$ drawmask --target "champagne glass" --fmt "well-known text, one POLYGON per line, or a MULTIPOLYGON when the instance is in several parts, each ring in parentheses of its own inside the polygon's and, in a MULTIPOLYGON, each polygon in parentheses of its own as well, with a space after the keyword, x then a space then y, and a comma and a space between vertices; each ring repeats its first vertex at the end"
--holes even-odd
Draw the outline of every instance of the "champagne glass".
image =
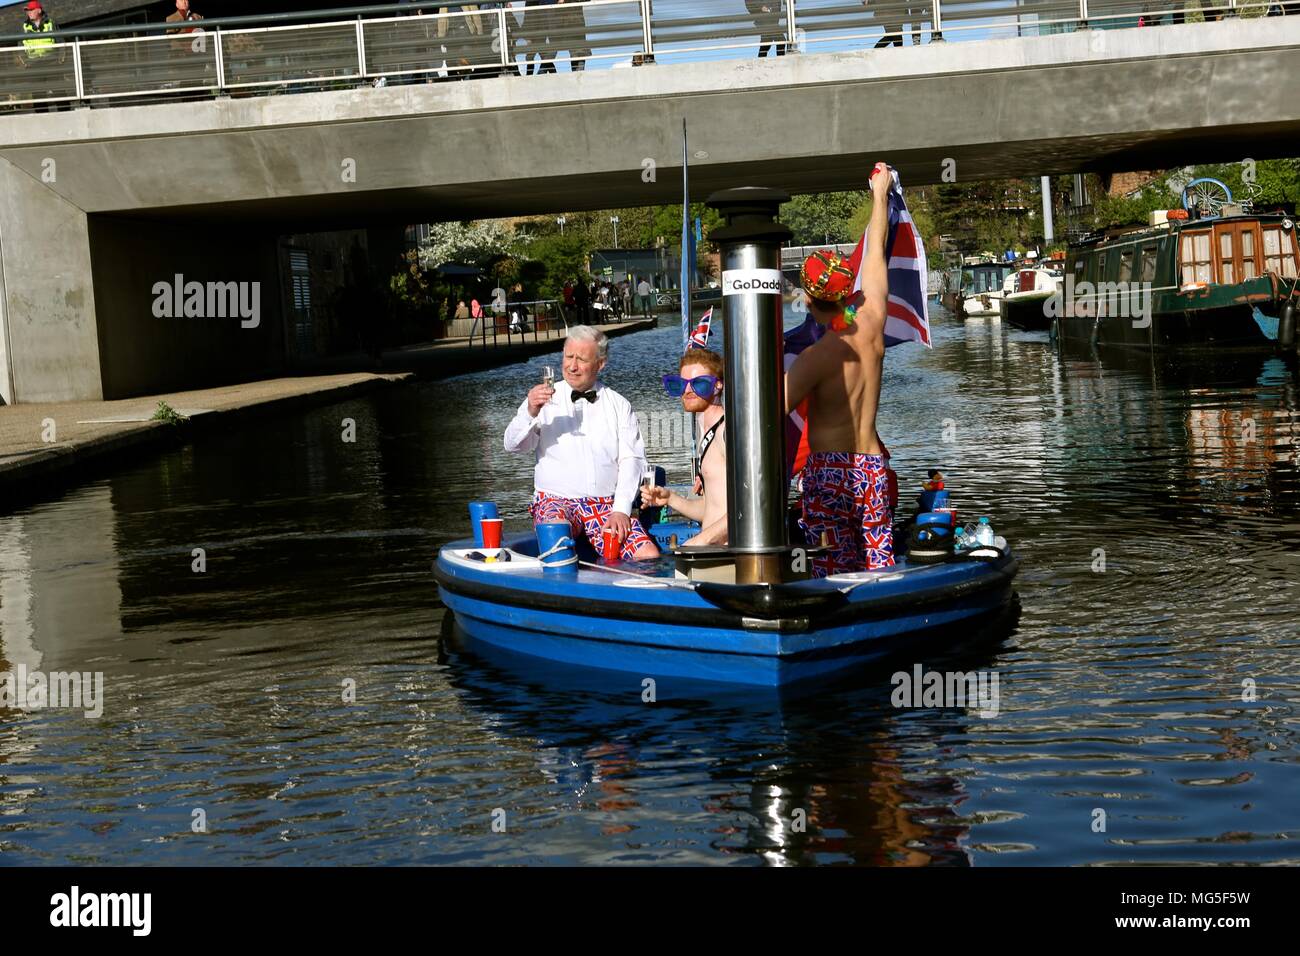
POLYGON ((643 491, 643 502, 648 505, 649 503, 648 491, 656 486, 656 469, 651 465, 647 464, 642 468, 641 484, 646 491, 643 491))
POLYGON ((542 383, 548 387, 553 387, 555 377, 553 367, 549 366, 542 366, 542 383))

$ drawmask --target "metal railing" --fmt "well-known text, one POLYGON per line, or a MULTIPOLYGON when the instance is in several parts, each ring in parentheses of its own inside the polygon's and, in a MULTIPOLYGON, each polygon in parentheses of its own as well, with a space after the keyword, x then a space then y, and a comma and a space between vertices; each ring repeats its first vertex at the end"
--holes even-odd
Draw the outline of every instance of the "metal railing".
POLYGON ((490 311, 472 321, 468 336, 470 346, 481 344, 483 348, 515 344, 517 336, 519 342, 526 343, 531 332, 533 342, 540 342, 540 334, 568 330, 568 318, 562 303, 555 299, 510 302, 504 312, 490 311), (517 325, 513 314, 517 306, 524 306, 522 322, 517 325))
POLYGON ((1300 0, 826 0, 766 0, 761 7, 736 0, 589 0, 542 6, 438 5, 447 12, 393 15, 410 5, 203 20, 190 29, 163 23, 0 37, 0 109, 23 110, 51 104, 92 105, 216 96, 240 96, 514 74, 644 66, 675 62, 889 47, 928 42, 1040 35, 1086 29, 1122 28, 1234 17, 1300 14, 1300 0))

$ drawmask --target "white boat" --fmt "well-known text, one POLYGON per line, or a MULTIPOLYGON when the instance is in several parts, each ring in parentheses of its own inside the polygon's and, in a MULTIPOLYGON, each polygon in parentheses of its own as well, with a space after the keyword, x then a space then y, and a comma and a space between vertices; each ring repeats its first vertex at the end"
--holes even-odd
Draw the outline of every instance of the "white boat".
POLYGON ((1047 307, 1047 301, 1061 289, 1061 273, 1045 268, 1027 265, 1008 276, 1004 283, 1003 292, 999 303, 1001 319, 1017 328, 1030 331, 1050 331, 1052 318, 1047 307))
POLYGON ((1003 284, 1013 267, 1008 263, 986 262, 963 267, 963 278, 961 292, 961 314, 968 318, 980 318, 984 317, 999 318, 1003 284))

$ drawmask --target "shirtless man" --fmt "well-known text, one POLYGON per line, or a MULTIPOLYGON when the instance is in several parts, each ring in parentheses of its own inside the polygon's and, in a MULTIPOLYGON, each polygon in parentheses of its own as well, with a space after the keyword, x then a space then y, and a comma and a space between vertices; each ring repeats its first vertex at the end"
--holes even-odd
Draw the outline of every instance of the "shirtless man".
POLYGON ((684 542, 685 546, 726 544, 728 539, 726 471, 726 450, 722 393, 723 387, 723 357, 712 350, 692 347, 681 358, 678 376, 665 376, 664 384, 670 395, 680 395, 684 410, 696 414, 701 436, 698 448, 700 458, 698 488, 703 498, 687 498, 662 487, 643 491, 645 503, 651 506, 666 506, 701 524, 701 532, 684 542))
POLYGON ((803 474, 803 502, 800 523, 810 545, 817 546, 825 532, 831 553, 813 561, 814 577, 885 567, 894 564, 887 453, 875 429, 883 366, 888 280, 885 251, 888 229, 888 198, 891 180, 889 167, 878 163, 871 178, 873 209, 862 257, 862 292, 853 294, 854 275, 841 258, 829 251, 816 252, 806 260, 800 275, 812 315, 818 322, 836 329, 802 352, 786 374, 787 413, 808 396, 809 455, 803 474))

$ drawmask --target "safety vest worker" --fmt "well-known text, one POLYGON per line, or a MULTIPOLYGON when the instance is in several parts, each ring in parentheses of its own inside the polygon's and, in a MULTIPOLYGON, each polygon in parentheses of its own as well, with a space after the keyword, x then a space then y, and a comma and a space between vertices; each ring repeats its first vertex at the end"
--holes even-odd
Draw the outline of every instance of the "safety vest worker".
POLYGON ((22 22, 22 31, 26 34, 41 34, 22 41, 23 50, 31 57, 45 56, 55 48, 55 37, 46 35, 55 32, 55 22, 45 15, 45 9, 35 0, 31 0, 27 7, 27 20, 22 22))
POLYGON ((27 34, 40 34, 23 40, 23 47, 28 57, 43 57, 52 51, 56 41, 48 35, 54 32, 56 28, 54 23, 46 14, 38 0, 31 0, 26 5, 27 18, 23 24, 23 32, 27 34))

